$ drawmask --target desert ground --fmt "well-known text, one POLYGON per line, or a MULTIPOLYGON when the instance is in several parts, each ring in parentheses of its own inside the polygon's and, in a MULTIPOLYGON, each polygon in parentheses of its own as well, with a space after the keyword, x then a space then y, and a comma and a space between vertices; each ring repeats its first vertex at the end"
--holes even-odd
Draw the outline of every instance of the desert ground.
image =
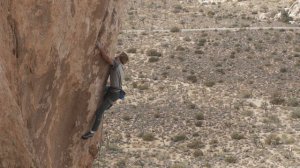
POLYGON ((126 74, 124 89, 127 95, 124 101, 120 101, 105 113, 103 124, 103 134, 99 157, 94 163, 94 168, 106 167, 131 168, 193 168, 208 167, 283 168, 300 168, 300 34, 299 21, 288 22, 290 18, 277 17, 278 13, 291 5, 294 1, 284 0, 245 0, 208 3, 201 4, 198 0, 183 1, 171 0, 152 1, 148 0, 128 0, 128 5, 118 43, 117 51, 128 51, 130 58, 130 62, 125 69, 126 74), (204 31, 180 31, 184 29, 219 28, 225 27, 239 29, 204 31), (265 29, 248 30, 247 27, 293 27, 296 29, 265 29), (153 30, 170 30, 158 32, 153 30), (127 30, 141 30, 136 32, 127 30))

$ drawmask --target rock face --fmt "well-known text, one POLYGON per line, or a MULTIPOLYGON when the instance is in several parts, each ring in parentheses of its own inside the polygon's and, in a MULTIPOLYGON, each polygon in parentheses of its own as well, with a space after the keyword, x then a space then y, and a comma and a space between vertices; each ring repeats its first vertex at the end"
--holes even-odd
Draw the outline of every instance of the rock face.
POLYGON ((33 167, 57 168, 70 167, 90 167, 98 152, 97 145, 100 141, 100 130, 92 140, 84 141, 80 139, 81 135, 88 130, 92 122, 97 104, 100 100, 104 83, 107 77, 108 65, 97 55, 98 51, 94 49, 97 40, 110 50, 113 56, 113 48, 117 40, 117 36, 120 26, 120 18, 125 0, 66 0, 62 1, 56 0, 0 0, 0 49, 1 53, 0 62, 0 166, 6 168, 22 167, 26 168, 33 167))

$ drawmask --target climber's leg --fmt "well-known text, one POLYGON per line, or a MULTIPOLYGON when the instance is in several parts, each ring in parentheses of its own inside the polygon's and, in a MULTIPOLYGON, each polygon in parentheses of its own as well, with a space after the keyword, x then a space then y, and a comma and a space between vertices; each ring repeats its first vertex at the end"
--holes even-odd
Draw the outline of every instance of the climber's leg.
POLYGON ((118 100, 120 92, 112 89, 109 89, 106 94, 105 93, 104 99, 101 105, 96 111, 96 115, 94 123, 92 128, 91 131, 88 132, 82 136, 83 139, 87 139, 93 136, 93 134, 97 131, 102 119, 103 113, 112 106, 114 101, 118 100))

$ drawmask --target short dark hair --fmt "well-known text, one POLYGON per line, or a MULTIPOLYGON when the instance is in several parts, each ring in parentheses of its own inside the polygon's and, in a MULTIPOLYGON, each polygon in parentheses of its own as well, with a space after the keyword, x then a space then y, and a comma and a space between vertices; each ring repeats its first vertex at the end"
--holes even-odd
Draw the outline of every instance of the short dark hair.
POLYGON ((119 57, 121 62, 123 63, 121 64, 126 64, 129 60, 128 54, 125 52, 121 52, 123 53, 120 53, 118 57, 119 57))

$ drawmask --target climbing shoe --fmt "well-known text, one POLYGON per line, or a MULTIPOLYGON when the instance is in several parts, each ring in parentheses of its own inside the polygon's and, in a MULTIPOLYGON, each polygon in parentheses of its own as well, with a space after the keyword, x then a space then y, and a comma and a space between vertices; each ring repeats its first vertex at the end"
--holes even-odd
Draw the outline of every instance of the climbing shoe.
POLYGON ((93 137, 94 133, 93 133, 90 131, 89 131, 83 135, 82 138, 83 139, 85 140, 89 138, 93 137))

